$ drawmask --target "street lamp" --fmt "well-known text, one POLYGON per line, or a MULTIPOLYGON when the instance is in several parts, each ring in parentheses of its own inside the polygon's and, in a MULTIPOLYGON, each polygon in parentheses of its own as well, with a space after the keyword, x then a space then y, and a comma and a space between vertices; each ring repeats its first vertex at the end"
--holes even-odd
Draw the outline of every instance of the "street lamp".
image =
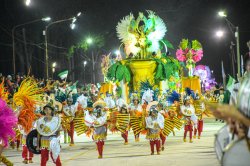
POLYGON ((216 36, 220 38, 224 36, 224 31, 220 30, 219 29, 216 33, 216 36))
POLYGON ((80 11, 77 15, 77 17, 80 17, 81 16, 81 12, 80 11))
POLYGON ((30 6, 31 0, 25 0, 25 4, 26 6, 30 6))
POLYGON ((87 61, 85 61, 83 62, 84 68, 84 84, 85 82, 85 68, 87 64, 87 61))
POLYGON ((227 17, 226 13, 223 11, 219 11, 218 14, 220 17, 227 17))
POLYGON ((56 62, 54 62, 53 64, 52 62, 52 67, 55 68, 56 66, 56 62))
MULTIPOLYGON (((49 64, 48 59, 48 43, 47 39, 48 37, 47 32, 49 27, 55 24, 56 24, 72 20, 71 27, 72 30, 73 28, 74 30, 75 26, 74 22, 76 21, 76 17, 72 17, 70 18, 59 20, 52 22, 46 26, 44 31, 45 41, 45 62, 46 78, 50 77, 49 76, 49 67, 48 62, 49 64)), ((79 12, 77 15, 78 17, 79 12)))
POLYGON ((85 67, 87 63, 87 61, 85 61, 83 62, 84 66, 85 67))
POLYGON ((219 10, 218 15, 221 17, 225 19, 230 29, 230 30, 234 35, 236 40, 237 56, 237 66, 238 74, 237 74, 239 78, 241 76, 241 72, 240 69, 241 71, 240 65, 241 61, 240 63, 240 52, 239 37, 239 28, 240 27, 236 26, 230 22, 227 18, 227 16, 225 12, 224 11, 220 11, 219 10))
POLYGON ((17 25, 12 28, 12 46, 13 56, 12 54, 13 58, 13 70, 14 76, 16 72, 15 59, 15 30, 19 27, 30 24, 41 21, 43 21, 47 22, 51 20, 51 18, 49 17, 45 17, 41 19, 38 19, 24 23, 17 25))
POLYGON ((76 24, 72 23, 71 25, 70 23, 70 26, 72 30, 75 29, 76 24))
POLYGON ((53 62, 52 65, 52 80, 54 75, 56 66, 57 65, 56 62, 53 62))
POLYGON ((87 38, 86 40, 87 44, 92 44, 93 43, 93 39, 91 38, 87 38))

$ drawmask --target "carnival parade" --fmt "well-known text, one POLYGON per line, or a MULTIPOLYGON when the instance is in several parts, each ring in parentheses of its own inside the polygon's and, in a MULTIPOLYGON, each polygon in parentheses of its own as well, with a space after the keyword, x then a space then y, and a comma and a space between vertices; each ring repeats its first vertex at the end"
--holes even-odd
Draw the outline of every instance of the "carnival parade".
MULTIPOLYGON (((55 38, 49 30, 54 24, 69 23, 72 30, 77 26, 79 33, 81 19, 87 19, 91 13, 91 6, 102 2, 97 1, 85 2, 90 7, 81 9, 81 1, 72 2, 71 6, 65 7, 65 12, 57 15, 57 20, 60 16, 65 17, 68 8, 78 15, 64 19, 51 21, 51 17, 46 17, 14 26, 12 30, 13 53, 11 65, 4 64, 11 56, 1 54, 0 67, 0 165, 10 166, 15 165, 54 165, 58 166, 65 165, 185 165, 204 166, 208 165, 239 166, 250 166, 250 160, 250 53, 250 34, 246 32, 244 39, 246 45, 239 47, 239 32, 238 26, 234 26, 229 20, 226 12, 220 11, 218 15, 225 18, 225 26, 229 26, 228 33, 235 32, 230 47, 230 59, 212 56, 206 40, 197 34, 191 33, 185 33, 185 26, 181 35, 177 34, 174 27, 180 18, 176 17, 174 21, 168 18, 166 13, 156 7, 174 3, 170 0, 162 2, 155 2, 154 7, 140 7, 117 12, 120 18, 115 14, 109 20, 111 35, 116 38, 119 48, 113 53, 107 50, 114 45, 111 40, 102 36, 92 38, 88 37, 79 43, 68 47, 73 40, 68 40, 62 36, 55 38), (27 26, 38 21, 48 22, 43 33, 45 40, 45 44, 34 44, 30 35, 27 26), (41 61, 35 54, 41 54, 35 49, 42 49, 43 57, 41 61), (61 58, 59 49, 64 50, 63 54, 67 54, 65 58, 61 58), (107 41, 106 49, 103 41, 107 41), (242 49, 247 50, 245 55, 242 49)), ((47 2, 38 2, 31 0, 25 0, 25 7, 37 9, 47 2)), ((7 13, 12 10, 10 6, 17 7, 19 2, 4 1, 5 7, 3 11, 7 13)), ((58 29, 52 33, 62 34, 65 29, 58 29)), ((225 32, 220 31, 215 34, 221 38, 225 32)), ((179 2, 185 6, 189 7, 189 3, 179 2)), ((205 1, 206 6, 216 6, 205 1)), ((229 5, 238 7, 236 1, 229 5)), ((191 22, 197 21, 202 27, 202 21, 192 20, 191 22)), ((80 36, 74 35, 66 38, 76 38, 80 36)), ((110 1, 103 4, 118 4, 110 1)), ((8 32, 5 28, 0 25, 1 30, 8 32)), ((54 11, 61 6, 54 5, 54 11)), ((64 0, 61 5, 70 3, 64 0)), ((239 2, 242 7, 245 2, 239 2)), ((203 6, 197 2, 197 6, 203 6)), ((40 14, 38 9, 36 16, 40 14)), ((217 47, 213 46, 216 52, 217 47)))

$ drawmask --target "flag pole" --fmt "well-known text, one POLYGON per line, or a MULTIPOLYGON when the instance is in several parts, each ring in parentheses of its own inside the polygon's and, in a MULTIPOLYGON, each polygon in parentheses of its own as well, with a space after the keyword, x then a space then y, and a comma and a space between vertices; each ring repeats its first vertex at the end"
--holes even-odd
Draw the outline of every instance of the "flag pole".
POLYGON ((65 79, 65 83, 66 82, 68 74, 67 75, 65 79))
POLYGON ((223 61, 221 63, 222 72, 223 84, 224 90, 226 87, 226 76, 224 68, 223 61))

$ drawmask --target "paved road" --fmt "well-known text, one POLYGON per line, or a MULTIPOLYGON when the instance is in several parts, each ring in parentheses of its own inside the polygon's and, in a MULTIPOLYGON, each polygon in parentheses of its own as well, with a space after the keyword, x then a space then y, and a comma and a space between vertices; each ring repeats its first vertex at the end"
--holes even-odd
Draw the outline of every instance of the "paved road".
MULTIPOLYGON (((76 140, 78 142, 74 147, 70 147, 66 144, 62 144, 62 150, 61 154, 62 164, 65 166, 79 166, 85 165, 89 166, 93 165, 98 166, 145 166, 151 166, 153 165, 162 166, 215 166, 220 165, 216 158, 213 146, 214 140, 214 135, 223 124, 218 122, 216 122, 212 119, 206 119, 205 122, 204 131, 201 140, 195 139, 193 143, 188 142, 184 143, 182 139, 183 134, 183 130, 176 132, 176 136, 170 135, 167 139, 165 149, 165 151, 161 152, 161 155, 150 155, 150 149, 149 144, 147 140, 145 140, 145 136, 141 136, 141 140, 139 143, 135 143, 132 133, 130 133, 129 140, 130 141, 129 145, 123 145, 123 140, 118 133, 114 134, 110 134, 104 148, 104 154, 103 159, 97 159, 97 152, 93 143, 90 138, 86 138, 85 136, 77 137, 76 140)), ((21 153, 11 149, 7 149, 4 153, 11 161, 14 161, 14 164, 19 166, 26 165, 22 163, 21 153)), ((34 158, 34 163, 28 165, 40 165, 40 156, 36 155, 34 158)), ((47 165, 53 165, 50 159, 47 165)))

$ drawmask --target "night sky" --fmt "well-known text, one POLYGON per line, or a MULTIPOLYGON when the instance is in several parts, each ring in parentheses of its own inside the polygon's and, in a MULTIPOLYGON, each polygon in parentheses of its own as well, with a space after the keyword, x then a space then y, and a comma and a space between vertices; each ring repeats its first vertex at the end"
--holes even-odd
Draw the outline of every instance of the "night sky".
MULTIPOLYGON (((221 71, 220 62, 224 60, 225 70, 227 74, 232 74, 230 56, 230 42, 235 41, 225 21, 217 16, 217 12, 222 9, 226 11, 229 19, 234 25, 238 25, 240 29, 240 44, 241 54, 245 54, 248 50, 246 42, 250 40, 250 12, 249 10, 250 0, 122 0, 31 0, 33 5, 26 7, 23 0, 1 0, 0 33, 0 73, 9 74, 13 73, 12 66, 12 44, 11 31, 14 26, 20 24, 47 16, 51 17, 53 21, 71 17, 75 15, 80 11, 83 13, 76 23, 77 26, 75 30, 71 30, 69 26, 70 22, 67 22, 53 26, 49 31, 49 52, 50 62, 55 61, 59 62, 57 71, 65 69, 66 64, 65 55, 70 46, 77 43, 91 34, 100 34, 105 36, 105 50, 107 53, 113 51, 121 45, 117 38, 115 29, 119 20, 131 12, 137 16, 139 11, 152 10, 164 20, 168 30, 166 37, 177 48, 181 38, 196 39, 202 43, 204 51, 204 57, 198 64, 208 65, 213 71, 218 82, 221 82, 221 71), (226 36, 220 39, 215 37, 215 31, 219 29, 226 30, 226 36)), ((26 46, 28 54, 32 57, 32 73, 38 77, 43 77, 44 55, 44 37, 42 33, 47 23, 38 22, 16 29, 16 42, 17 66, 18 72, 26 72, 25 60, 23 59, 25 51, 23 28, 25 28, 26 46)), ((83 70, 80 64, 77 73, 83 70)), ((171 54, 175 56, 175 50, 170 50, 171 54)))

